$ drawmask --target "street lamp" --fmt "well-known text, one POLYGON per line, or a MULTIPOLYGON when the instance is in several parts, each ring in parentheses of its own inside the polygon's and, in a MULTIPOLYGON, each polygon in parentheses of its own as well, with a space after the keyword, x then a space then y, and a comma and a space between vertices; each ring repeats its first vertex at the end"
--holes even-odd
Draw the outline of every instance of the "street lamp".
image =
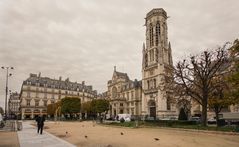
POLYGON ((5 93, 6 91, 5 104, 5 116, 7 116, 7 102, 8 88, 8 79, 11 75, 12 77, 12 73, 9 73, 8 70, 12 69, 12 70, 15 68, 11 67, 6 67, 2 66, 1 68, 6 70, 7 71, 6 76, 6 89, 5 93))

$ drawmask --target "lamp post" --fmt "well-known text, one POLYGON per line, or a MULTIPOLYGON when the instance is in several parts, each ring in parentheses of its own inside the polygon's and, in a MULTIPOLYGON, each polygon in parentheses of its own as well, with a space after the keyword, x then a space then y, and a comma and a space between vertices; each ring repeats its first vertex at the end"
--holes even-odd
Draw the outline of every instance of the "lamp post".
POLYGON ((5 93, 6 91, 5 100, 5 116, 7 116, 7 102, 8 88, 8 78, 13 75, 11 73, 10 74, 8 70, 13 69, 15 68, 11 67, 6 67, 2 66, 1 68, 6 70, 7 71, 6 76, 6 89, 5 93))

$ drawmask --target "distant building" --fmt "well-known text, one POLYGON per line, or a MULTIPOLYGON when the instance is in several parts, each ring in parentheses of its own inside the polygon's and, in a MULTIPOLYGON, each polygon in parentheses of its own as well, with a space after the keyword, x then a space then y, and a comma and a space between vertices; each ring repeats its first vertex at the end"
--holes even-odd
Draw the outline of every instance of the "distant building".
POLYGON ((133 80, 135 81, 130 80, 127 74, 116 71, 116 66, 114 69, 112 80, 109 80, 108 83, 108 87, 107 96, 110 101, 110 108, 109 113, 110 111, 111 116, 116 116, 117 114, 121 114, 125 113, 135 115, 141 115, 141 110, 142 90, 142 85, 141 81, 133 80))
POLYGON ((97 91, 93 90, 92 86, 87 86, 84 81, 81 83, 74 82, 70 82, 68 77, 66 80, 62 80, 62 78, 56 79, 52 79, 48 77, 41 77, 41 75, 34 74, 30 74, 30 77, 26 79, 28 80, 23 81, 23 82, 20 94, 20 110, 22 119, 32 119, 38 115, 41 114, 46 115, 47 113, 47 105, 50 104, 54 103, 66 97, 73 97, 80 98, 82 103, 85 102, 90 101, 95 98, 97 97, 97 91))
POLYGON ((20 109, 19 111, 20 105, 20 95, 16 92, 12 93, 11 92, 8 104, 8 113, 11 117, 15 117, 19 115, 20 113, 20 109))

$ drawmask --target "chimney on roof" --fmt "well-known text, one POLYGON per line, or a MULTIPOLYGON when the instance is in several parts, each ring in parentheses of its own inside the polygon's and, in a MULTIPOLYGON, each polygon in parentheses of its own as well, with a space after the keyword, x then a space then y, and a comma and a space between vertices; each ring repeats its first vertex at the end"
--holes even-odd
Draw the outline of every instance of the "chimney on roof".
POLYGON ((67 79, 64 81, 69 82, 69 78, 65 78, 67 79))
POLYGON ((41 72, 39 72, 38 77, 41 77, 41 72))
POLYGON ((114 66, 114 71, 116 71, 116 66, 114 66))
POLYGON ((59 78, 59 81, 63 80, 62 79, 61 75, 59 78))
POLYGON ((85 85, 85 81, 82 81, 82 85, 84 86, 85 85))

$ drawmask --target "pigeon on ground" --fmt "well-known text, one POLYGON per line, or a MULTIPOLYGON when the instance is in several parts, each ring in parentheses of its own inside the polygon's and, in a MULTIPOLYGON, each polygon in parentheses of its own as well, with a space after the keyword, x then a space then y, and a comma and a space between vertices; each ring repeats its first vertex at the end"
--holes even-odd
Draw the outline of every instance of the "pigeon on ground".
POLYGON ((85 135, 85 139, 86 138, 89 136, 85 135))
POLYGON ((155 141, 159 141, 159 138, 154 138, 155 141))
POLYGON ((119 134, 124 135, 124 133, 122 132, 119 134))
POLYGON ((68 132, 66 130, 65 135, 66 137, 68 133, 68 132))

